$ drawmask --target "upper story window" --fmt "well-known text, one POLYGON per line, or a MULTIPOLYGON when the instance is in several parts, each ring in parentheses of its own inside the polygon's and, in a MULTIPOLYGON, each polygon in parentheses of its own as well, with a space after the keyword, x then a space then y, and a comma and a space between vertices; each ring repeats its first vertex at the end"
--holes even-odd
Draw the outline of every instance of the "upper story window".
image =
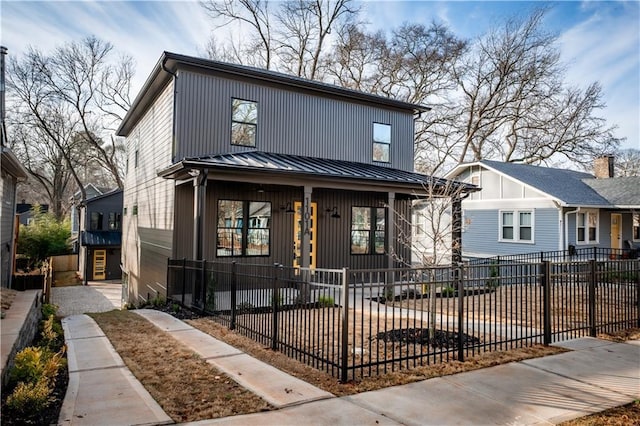
POLYGON ((598 227, 599 217, 597 211, 585 211, 583 212, 578 212, 576 219, 576 235, 577 243, 581 243, 585 244, 598 242, 598 227))
POLYGON ((351 254, 385 254, 385 249, 386 222, 385 213, 385 208, 365 207, 352 207, 351 224, 351 254))
POLYGON ((391 129, 391 125, 378 123, 373 123, 373 161, 380 162, 390 162, 391 129))
POLYGON ((113 231, 114 230, 120 230, 121 228, 121 214, 116 212, 113 212, 109 213, 108 225, 108 229, 113 231))
POLYGON ((510 211, 500 211, 500 230, 499 241, 508 242, 515 242, 532 243, 534 240, 534 231, 533 226, 534 222, 533 217, 533 211, 529 210, 514 210, 510 211))
POLYGON ((256 147, 256 136, 258 112, 258 106, 257 102, 249 101, 238 99, 232 99, 232 117, 231 140, 231 145, 236 145, 252 147, 256 147))
POLYGON ((90 219, 90 230, 93 231, 98 230, 102 230, 103 214, 99 212, 91 212, 90 219))
POLYGON ((633 228, 632 233, 634 242, 635 241, 640 241, 640 213, 634 213, 633 216, 633 228))
POLYGON ((217 257, 236 256, 268 256, 270 251, 271 202, 259 202, 224 200, 218 200, 217 240, 217 257))

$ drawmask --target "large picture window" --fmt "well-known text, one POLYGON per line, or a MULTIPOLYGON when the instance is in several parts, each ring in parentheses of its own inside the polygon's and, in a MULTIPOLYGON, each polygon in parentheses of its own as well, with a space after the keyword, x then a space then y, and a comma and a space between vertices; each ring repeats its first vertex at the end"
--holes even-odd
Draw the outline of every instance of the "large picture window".
POLYGON ((232 119, 231 142, 232 145, 236 145, 252 147, 256 147, 256 136, 258 112, 258 106, 257 102, 236 99, 232 99, 232 119))
POLYGON ((505 242, 512 242, 533 243, 534 237, 534 230, 533 226, 534 222, 533 217, 533 211, 529 210, 518 211, 517 209, 512 211, 500 211, 500 231, 499 240, 505 242))
POLYGON ((240 256, 268 256, 270 252, 270 236, 271 202, 238 201, 230 200, 218 200, 217 240, 217 257, 240 256))
POLYGON ((385 208, 359 207, 352 207, 351 226, 351 254, 385 254, 386 228, 386 221, 385 208))
POLYGON ((387 124, 373 123, 373 161, 380 162, 390 162, 391 129, 391 126, 387 124))
POLYGON ((599 219, 597 211, 586 211, 577 213, 576 222, 577 227, 576 231, 577 237, 577 242, 583 244, 594 243, 598 243, 598 223, 599 219))

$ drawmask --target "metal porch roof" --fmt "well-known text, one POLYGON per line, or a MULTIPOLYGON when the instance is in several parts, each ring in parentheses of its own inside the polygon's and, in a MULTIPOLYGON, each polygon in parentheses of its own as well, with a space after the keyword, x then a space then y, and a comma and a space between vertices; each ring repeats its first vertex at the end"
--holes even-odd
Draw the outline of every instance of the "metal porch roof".
POLYGON ((81 235, 81 246, 121 246, 122 235, 121 231, 83 231, 81 235))
POLYGON ((472 185, 447 180, 418 173, 381 166, 347 161, 262 152, 256 151, 233 153, 202 157, 185 159, 160 172, 159 175, 166 178, 184 178, 190 169, 216 169, 245 170, 302 175, 324 178, 335 178, 349 180, 366 181, 414 186, 430 186, 442 187, 452 183, 458 187, 462 186, 464 191, 472 191, 476 188, 472 185))

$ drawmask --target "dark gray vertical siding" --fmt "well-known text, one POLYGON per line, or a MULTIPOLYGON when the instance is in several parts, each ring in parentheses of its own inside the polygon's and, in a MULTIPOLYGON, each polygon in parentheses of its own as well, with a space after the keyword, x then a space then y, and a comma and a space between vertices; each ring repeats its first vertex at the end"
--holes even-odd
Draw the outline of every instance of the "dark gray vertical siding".
POLYGON ((138 285, 138 294, 146 299, 148 294, 152 299, 157 293, 166 297, 166 284, 167 262, 168 258, 171 257, 171 246, 173 234, 172 230, 166 230, 154 228, 148 228, 138 227, 141 248, 140 253, 140 270, 144 272, 144 276, 138 285))
POLYGON ((379 165, 413 171, 413 140, 414 130, 413 115, 408 112, 343 101, 331 98, 244 81, 182 71, 178 79, 178 100, 176 109, 177 159, 214 154, 245 151, 253 149, 230 145, 231 111, 231 98, 240 98, 258 102, 258 131, 255 149, 260 151, 372 163, 372 122, 392 124, 391 163, 375 163, 379 165))
POLYGON ((187 182, 175 187, 174 229, 173 252, 173 257, 178 258, 184 258, 191 259, 193 255, 193 200, 194 188, 192 182, 187 182))

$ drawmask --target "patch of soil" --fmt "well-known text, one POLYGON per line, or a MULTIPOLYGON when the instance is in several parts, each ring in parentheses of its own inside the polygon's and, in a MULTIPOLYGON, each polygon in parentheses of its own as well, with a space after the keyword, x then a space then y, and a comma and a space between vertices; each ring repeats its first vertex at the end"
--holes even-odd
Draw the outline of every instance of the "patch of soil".
MULTIPOLYGON (((449 348, 453 349, 458 348, 459 333, 440 330, 435 330, 433 337, 430 337, 430 333, 428 328, 407 328, 405 329, 395 329, 377 334, 376 338, 385 342, 416 343, 422 345, 429 345, 435 348, 449 348)), ((479 338, 462 333, 463 346, 472 346, 481 343, 479 338)))
POLYGON ((597 336, 599 338, 616 342, 624 342, 630 340, 636 340, 640 339, 640 328, 632 328, 609 333, 602 333, 597 336))
POLYGON ((176 422, 189 422, 263 411, 272 409, 268 403, 244 388, 227 376, 214 368, 196 354, 145 319, 129 311, 112 311, 104 313, 90 314, 104 332, 135 377, 139 380, 168 415, 176 422))
POLYGON ((635 401, 626 405, 609 409, 602 412, 561 423, 560 426, 617 426, 640 425, 640 400, 635 401))

